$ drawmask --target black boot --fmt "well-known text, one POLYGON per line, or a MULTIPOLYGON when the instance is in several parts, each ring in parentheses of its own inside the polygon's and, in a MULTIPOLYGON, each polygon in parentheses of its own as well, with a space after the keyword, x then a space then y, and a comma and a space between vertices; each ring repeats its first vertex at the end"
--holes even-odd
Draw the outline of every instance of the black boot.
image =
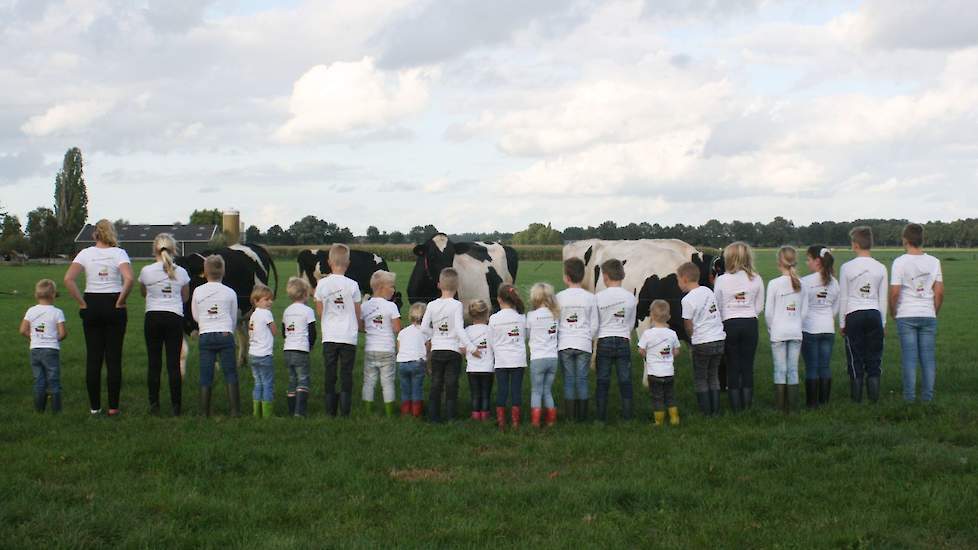
POLYGON ((229 415, 235 418, 240 417, 240 396, 238 383, 230 383, 226 385, 229 405, 229 415))
POLYGON ((577 401, 572 399, 564 399, 564 407, 563 418, 568 420, 577 419, 578 408, 577 401))
POLYGON ((457 402, 454 400, 446 400, 445 405, 445 420, 450 422, 456 420, 457 406, 457 402))
POLYGON ((577 418, 578 422, 586 422, 588 415, 588 399, 577 400, 579 411, 577 418))
POLYGON ((200 388, 200 409, 199 414, 205 417, 210 417, 211 413, 211 405, 212 387, 208 386, 200 388))
POLYGON ((428 410, 429 416, 429 422, 434 423, 441 423, 441 396, 432 396, 429 400, 428 410))
POLYGON ((819 405, 824 405, 829 403, 832 384, 832 378, 820 378, 819 381, 819 405))
POLYGON ((160 414, 160 405, 158 401, 156 402, 151 402, 149 406, 149 414, 153 416, 159 416, 160 414))
POLYGON ((799 384, 790 384, 786 386, 786 394, 785 411, 786 413, 797 412, 799 403, 798 399, 799 393, 799 384))
POLYGON ((709 394, 710 408, 710 414, 713 416, 720 416, 720 390, 718 389, 716 390, 710 390, 708 396, 709 394))
POLYGON ((742 389, 741 387, 742 405, 744 410, 748 410, 752 407, 753 395, 753 388, 743 387, 742 389))
POLYGON ((291 417, 296 415, 296 403, 297 399, 296 395, 287 395, 287 400, 288 416, 291 417))
POLYGON ((627 421, 632 419, 633 413, 633 405, 632 398, 621 398, 621 416, 623 420, 627 421))
POLYGON ((808 409, 812 409, 817 408, 819 401, 818 391, 819 393, 818 379, 809 379, 805 378, 805 383, 806 405, 808 409))
POLYGON ((783 384, 775 384, 775 407, 778 411, 783 413, 787 413, 788 411, 786 404, 786 386, 783 384))
POLYGON ((878 402, 880 394, 880 377, 875 376, 873 377, 867 377, 866 382, 866 392, 868 400, 873 403, 878 402))
POLYGON ((337 394, 333 392, 327 392, 324 397, 325 413, 329 416, 333 417, 337 416, 338 405, 337 394))
POLYGON ((710 396, 708 392, 696 392, 696 397, 699 408, 701 412, 705 417, 711 415, 711 409, 710 396))
POLYGON ((295 407, 294 416, 303 418, 307 416, 308 392, 303 391, 299 391, 294 398, 295 400, 295 407))
POLYGON ((599 422, 607 422, 607 396, 602 396, 598 395, 596 398, 596 417, 599 422))
POLYGON ((44 392, 38 392, 34 394, 34 407, 35 411, 42 414, 45 410, 47 402, 47 394, 44 392))
POLYGON ((181 416, 182 412, 182 402, 172 402, 171 405, 172 414, 175 418, 181 416))
POLYGON ((851 393, 851 397, 853 401, 857 403, 861 403, 862 399, 863 387, 863 379, 860 377, 854 377, 850 376, 851 393))
POLYGON ((729 399, 731 412, 736 413, 740 412, 743 409, 741 388, 728 388, 727 392, 729 399))
POLYGON ((339 396, 339 401, 340 415, 344 417, 349 417, 351 412, 352 402, 352 394, 349 392, 341 392, 339 396))
POLYGON ((62 408, 62 397, 60 392, 56 392, 51 394, 51 413, 57 414, 61 412, 62 408))

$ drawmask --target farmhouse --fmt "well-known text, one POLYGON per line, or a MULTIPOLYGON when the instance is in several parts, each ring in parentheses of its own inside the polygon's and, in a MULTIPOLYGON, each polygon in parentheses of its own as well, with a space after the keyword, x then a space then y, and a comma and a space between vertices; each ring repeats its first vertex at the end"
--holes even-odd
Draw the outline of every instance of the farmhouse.
MULTIPOLYGON (((157 234, 166 232, 172 234, 178 243, 176 254, 181 256, 201 251, 209 248, 209 243, 219 232, 221 228, 217 225, 126 225, 117 227, 119 246, 125 250, 131 258, 153 258, 152 243, 157 234)), ((92 239, 93 225, 87 223, 78 234, 74 240, 76 252, 94 244, 92 239)))

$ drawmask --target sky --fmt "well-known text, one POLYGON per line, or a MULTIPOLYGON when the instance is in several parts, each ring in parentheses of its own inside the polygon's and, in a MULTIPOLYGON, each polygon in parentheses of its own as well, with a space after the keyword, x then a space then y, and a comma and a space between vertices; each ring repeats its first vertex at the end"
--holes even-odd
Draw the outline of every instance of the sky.
POLYGON ((32 208, 52 205, 53 180, 68 147, 83 150, 91 218, 126 219, 134 223, 185 222, 193 208, 238 208, 246 225, 287 225, 309 213, 363 234, 369 224, 390 231, 431 223, 444 231, 516 231, 535 221, 558 227, 596 225, 603 221, 700 224, 710 219, 766 221, 780 215, 800 223, 873 217, 942 220, 978 216, 978 11, 971 0, 778 1, 774 0, 389 0, 258 1, 202 0, 0 0, 0 206, 24 220, 32 208))

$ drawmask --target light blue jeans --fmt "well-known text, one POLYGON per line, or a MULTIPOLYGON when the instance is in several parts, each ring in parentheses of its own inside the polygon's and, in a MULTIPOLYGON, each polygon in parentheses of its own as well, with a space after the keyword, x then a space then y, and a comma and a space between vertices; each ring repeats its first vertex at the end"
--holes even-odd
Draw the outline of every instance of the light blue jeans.
POLYGON ((254 356, 249 354, 249 360, 254 378, 253 401, 274 402, 274 355, 260 356, 254 356))
POLYGON ((799 382, 798 369, 799 358, 802 344, 802 340, 788 340, 790 341, 771 342, 773 363, 774 367, 774 384, 780 384, 797 385, 799 382))
POLYGON ((199 349, 200 357, 199 366, 200 372, 199 381, 200 387, 209 387, 213 385, 215 361, 220 357, 220 364, 226 384, 238 384, 236 360, 236 347, 234 335, 230 333, 206 333, 199 336, 199 349))
POLYGON ((902 350, 903 393, 905 401, 912 402, 916 397, 916 372, 919 364, 921 374, 921 400, 927 402, 933 399, 934 386, 936 373, 936 364, 935 349, 936 343, 937 321, 936 317, 915 317, 913 318, 897 318, 896 322, 902 350))
POLYGON ((33 391, 35 395, 42 394, 55 394, 61 392, 60 375, 60 350, 51 348, 35 348, 30 350, 30 362, 34 380, 33 391))
POLYGON ((564 394, 566 400, 587 400, 589 393, 588 382, 591 352, 568 348, 558 352, 560 364, 564 372, 564 394))
POLYGON ((401 401, 423 401, 424 397, 423 388, 424 384, 426 363, 423 359, 418 361, 401 362, 397 363, 397 371, 400 379, 401 397, 401 401))
POLYGON ((542 403, 542 407, 547 408, 555 408, 552 390, 559 364, 557 358, 532 359, 530 363, 531 377, 531 408, 540 408, 542 403))

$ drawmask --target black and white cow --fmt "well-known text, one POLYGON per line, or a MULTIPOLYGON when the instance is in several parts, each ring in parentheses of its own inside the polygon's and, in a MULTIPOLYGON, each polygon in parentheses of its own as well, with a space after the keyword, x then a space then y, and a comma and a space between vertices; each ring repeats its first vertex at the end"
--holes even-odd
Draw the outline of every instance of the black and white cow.
MULTIPOLYGON (((390 271, 387 262, 380 256, 369 252, 350 249, 350 265, 345 275, 356 281, 363 295, 371 295, 370 278, 377 270, 390 271)), ((297 259, 298 269, 298 276, 305 276, 314 290, 320 278, 321 279, 332 272, 328 264, 328 250, 306 249, 299 252, 297 259)), ((402 295, 396 289, 391 301, 400 309, 402 305, 402 295)))
POLYGON ((414 247, 416 262, 408 286, 408 295, 411 303, 432 301, 440 296, 437 283, 441 270, 452 266, 459 274, 458 298, 465 305, 466 317, 468 304, 479 298, 490 303, 494 311, 498 310, 497 291, 501 283, 515 283, 518 269, 518 257, 514 248, 495 242, 467 242, 453 243, 445 233, 437 233, 414 247))

